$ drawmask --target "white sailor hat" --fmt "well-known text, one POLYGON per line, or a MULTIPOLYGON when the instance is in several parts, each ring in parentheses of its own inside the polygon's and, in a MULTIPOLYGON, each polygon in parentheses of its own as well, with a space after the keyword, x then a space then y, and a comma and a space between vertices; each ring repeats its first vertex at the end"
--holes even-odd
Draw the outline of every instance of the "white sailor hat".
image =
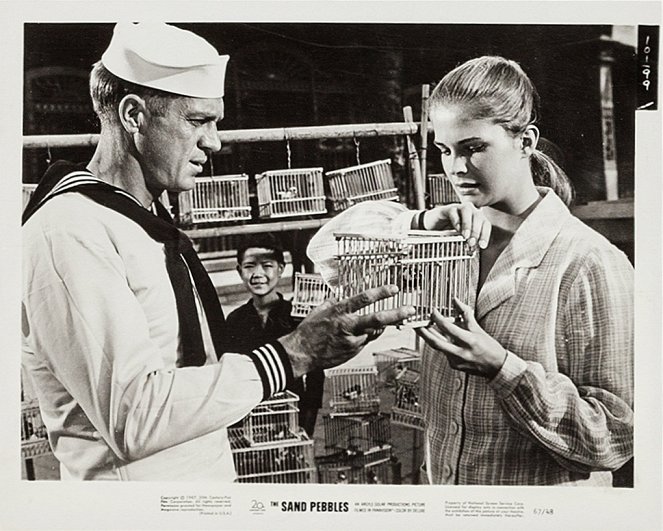
POLYGON ((229 59, 229 55, 219 55, 216 49, 203 38, 191 32, 167 24, 154 22, 132 23, 121 22, 116 25, 110 44, 101 59, 102 64, 113 74, 122 79, 136 84, 185 96, 204 98, 216 98, 223 97, 226 66, 229 59))

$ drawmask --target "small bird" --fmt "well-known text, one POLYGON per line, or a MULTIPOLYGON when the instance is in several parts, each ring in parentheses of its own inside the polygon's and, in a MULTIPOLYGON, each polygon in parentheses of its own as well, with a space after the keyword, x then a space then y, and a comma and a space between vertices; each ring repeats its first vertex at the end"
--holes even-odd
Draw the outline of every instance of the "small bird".
POLYGON ((342 392, 342 397, 349 400, 354 400, 358 399, 361 394, 362 390, 360 384, 356 384, 350 387, 342 392))
POLYGON ((280 199, 289 199, 296 198, 298 195, 298 190, 296 187, 292 186, 287 190, 285 190, 277 192, 277 196, 278 195, 280 199))

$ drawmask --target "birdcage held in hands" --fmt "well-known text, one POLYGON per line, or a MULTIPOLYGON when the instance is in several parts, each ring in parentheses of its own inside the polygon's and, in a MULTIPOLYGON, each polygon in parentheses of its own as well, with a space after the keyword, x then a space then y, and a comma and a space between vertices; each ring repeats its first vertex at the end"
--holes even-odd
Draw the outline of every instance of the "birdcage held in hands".
POLYGON ((321 275, 316 273, 300 273, 296 272, 294 279, 294 289, 291 314, 292 317, 303 318, 307 316, 313 309, 321 304, 326 300, 333 297, 333 291, 324 281, 321 275))
POLYGON ((429 174, 427 178, 429 206, 431 207, 439 205, 443 205, 455 203, 459 203, 460 199, 456 191, 451 182, 445 174, 429 174))
POLYGON ((380 300, 359 311, 365 313, 407 306, 415 307, 415 314, 405 321, 412 326, 423 326, 428 323, 433 310, 437 309, 443 316, 450 317, 455 315, 453 300, 454 296, 466 302, 470 299, 471 287, 470 265, 472 256, 464 239, 454 231, 411 231, 406 235, 401 237, 359 234, 335 234, 338 247, 338 297, 343 298, 357 294, 367 289, 392 284, 399 286, 399 292, 392 297, 380 300))
POLYGON ((200 224, 251 219, 251 210, 249 196, 248 175, 244 174, 196 177, 194 189, 179 194, 178 198, 180 215, 180 220, 186 224, 200 224))
POLYGON ((275 442, 259 446, 251 446, 240 430, 230 428, 229 433, 230 445, 237 476, 237 481, 241 483, 317 483, 317 471, 314 453, 314 441, 308 438, 302 429, 294 440, 275 442))
POLYGON ((395 185, 391 165, 391 161, 387 159, 326 172, 326 176, 329 183, 331 201, 335 211, 342 211, 357 203, 370 200, 399 200, 397 189, 395 185))
POLYGON ((260 218, 273 218, 308 215, 326 213, 323 177, 323 168, 315 168, 287 169, 266 171, 255 176, 260 218))
POLYGON ((326 371, 326 378, 331 390, 330 404, 330 413, 334 415, 351 415, 375 413, 379 410, 380 403, 378 391, 377 370, 375 366, 366 367, 339 367, 326 371))
POLYGON ((390 416, 380 413, 354 416, 323 415, 325 447, 329 449, 342 450, 347 450, 351 452, 365 452, 375 448, 384 446, 391 441, 390 416))

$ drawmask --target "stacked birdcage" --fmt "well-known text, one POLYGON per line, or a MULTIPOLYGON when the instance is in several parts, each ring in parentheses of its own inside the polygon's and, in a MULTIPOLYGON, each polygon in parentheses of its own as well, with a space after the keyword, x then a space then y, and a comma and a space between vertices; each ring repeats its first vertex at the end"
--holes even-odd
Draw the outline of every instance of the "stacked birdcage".
POLYGON ((178 197, 181 221, 185 223, 209 223, 251 219, 251 210, 249 196, 248 175, 244 174, 200 177, 195 178, 195 187, 191 190, 180 193, 178 197))
POLYGON ((319 457, 316 460, 319 482, 323 484, 387 484, 392 483, 391 467, 394 462, 391 445, 384 445, 365 452, 358 452, 340 451, 333 454, 319 457))
POLYGON ((317 483, 317 472, 314 454, 314 441, 309 438, 302 429, 296 439, 283 442, 274 442, 258 446, 252 446, 238 429, 228 429, 232 454, 237 476, 237 481, 241 483, 317 483))
POLYGON ((330 412, 334 415, 358 415, 375 413, 379 411, 380 402, 378 390, 377 371, 374 365, 365 367, 339 367, 326 371, 327 382, 331 389, 330 412))
POLYGON ((22 206, 24 210, 38 185, 34 184, 23 183, 22 186, 22 206))
POLYGON ((48 440, 47 431, 42 419, 37 401, 32 399, 31 401, 23 402, 21 406, 22 417, 21 428, 21 452, 23 459, 30 459, 52 453, 50 445, 48 440))
POLYGON ((338 245, 338 274, 339 282, 338 293, 339 299, 355 295, 367 289, 392 284, 399 286, 399 291, 396 295, 376 302, 359 311, 365 313, 407 306, 415 307, 415 314, 405 322, 415 327, 427 325, 433 310, 437 309, 443 316, 450 317, 456 315, 452 299, 457 296, 462 302, 470 299, 471 287, 470 264, 472 255, 464 238, 453 231, 411 231, 404 237, 358 234, 335 234, 338 245))
POLYGON ((243 420, 243 435, 251 446, 256 446, 295 439, 299 437, 298 415, 299 411, 298 405, 299 397, 293 393, 287 390, 273 396, 257 405, 243 420))
POLYGON ((420 430, 424 430, 424 423, 420 400, 420 367, 418 365, 410 367, 403 367, 395 377, 395 397, 391 412, 391 421, 395 424, 420 430))
POLYGON ((345 450, 352 453, 366 452, 379 447, 383 447, 391 442, 390 418, 386 415, 379 413, 359 416, 335 415, 323 415, 324 428, 325 448, 335 450, 345 450))
POLYGON ((317 273, 300 273, 296 272, 294 278, 294 289, 291 314, 292 317, 303 318, 307 316, 313 309, 321 304, 326 300, 333 297, 333 291, 324 281, 321 275, 317 273))
POLYGON ((420 359, 420 355, 418 351, 407 347, 397 347, 399 348, 390 349, 373 353, 375 363, 378 373, 378 380, 384 387, 389 388, 395 387, 396 381, 396 376, 405 368, 414 368, 419 366, 420 359))
POLYGON ((326 213, 323 179, 323 168, 309 168, 274 170, 266 171, 255 176, 260 218, 273 218, 308 215, 326 213))
POLYGON ((429 206, 446 205, 446 204, 459 203, 460 199, 454 187, 451 182, 445 174, 429 174, 427 178, 428 188, 429 206))
POLYGON ((241 422, 228 429, 233 458, 239 482, 281 483, 313 483, 317 480, 314 456, 314 443, 298 425, 299 397, 290 391, 284 391, 273 396, 257 405, 241 422))
POLYGON ((326 173, 330 189, 330 197, 335 211, 342 211, 357 203, 370 200, 399 200, 398 191, 395 185, 391 165, 391 161, 387 159, 363 164, 332 171, 326 173))

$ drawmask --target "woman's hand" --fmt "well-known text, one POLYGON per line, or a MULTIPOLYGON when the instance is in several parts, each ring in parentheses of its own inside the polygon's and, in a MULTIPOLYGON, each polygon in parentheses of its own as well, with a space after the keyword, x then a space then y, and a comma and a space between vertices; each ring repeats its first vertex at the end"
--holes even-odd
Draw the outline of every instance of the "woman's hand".
POLYGON ((481 210, 475 207, 472 203, 467 202, 438 206, 432 209, 424 211, 422 223, 425 230, 443 230, 454 229, 458 232, 466 239, 469 246, 473 252, 477 245, 482 249, 486 248, 490 239, 491 229, 492 226, 481 210))
POLYGON ((454 303, 459 312, 463 323, 457 324, 445 318, 436 310, 432 313, 431 322, 428 326, 417 329, 417 334, 430 346, 446 355, 450 365, 454 369, 475 375, 484 376, 491 379, 498 373, 506 357, 506 350, 493 338, 480 327, 471 308, 454 297, 454 303))

